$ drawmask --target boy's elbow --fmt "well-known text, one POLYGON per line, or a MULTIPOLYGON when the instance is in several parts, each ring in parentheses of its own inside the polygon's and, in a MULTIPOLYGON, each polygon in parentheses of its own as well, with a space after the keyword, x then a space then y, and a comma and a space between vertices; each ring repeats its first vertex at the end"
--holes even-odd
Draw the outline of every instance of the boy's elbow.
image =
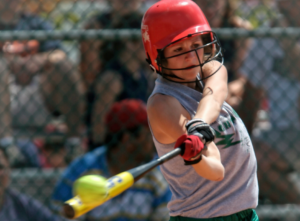
POLYGON ((216 177, 217 178, 213 181, 217 181, 218 182, 223 180, 224 178, 224 173, 223 175, 216 177))
POLYGON ((221 181, 224 179, 225 175, 225 170, 223 166, 222 165, 222 169, 221 167, 219 172, 218 170, 218 174, 217 172, 216 175, 213 179, 212 181, 218 181, 216 182, 221 181))

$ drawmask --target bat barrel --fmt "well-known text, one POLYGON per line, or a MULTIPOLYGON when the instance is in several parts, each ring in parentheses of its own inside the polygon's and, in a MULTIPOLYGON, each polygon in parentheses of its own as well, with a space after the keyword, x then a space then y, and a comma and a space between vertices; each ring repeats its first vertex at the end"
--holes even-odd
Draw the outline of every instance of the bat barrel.
POLYGON ((104 198, 100 199, 96 202, 82 202, 82 201, 79 196, 76 196, 69 200, 64 203, 63 210, 64 216, 69 219, 74 219, 101 205, 108 200, 118 195, 133 185, 134 181, 134 177, 127 171, 116 175, 107 180, 106 186, 107 186, 108 191, 108 195, 104 198))
POLYGON ((133 185, 134 182, 141 178, 145 174, 157 166, 162 164, 167 161, 177 156, 181 153, 181 148, 177 148, 155 160, 148 163, 119 174, 108 179, 107 182, 108 195, 104 198, 96 202, 92 202, 86 205, 86 202, 82 202, 80 198, 76 196, 69 200, 65 202, 63 209, 64 216, 69 219, 74 219, 84 214, 98 206, 99 206, 108 200, 118 195, 133 185))

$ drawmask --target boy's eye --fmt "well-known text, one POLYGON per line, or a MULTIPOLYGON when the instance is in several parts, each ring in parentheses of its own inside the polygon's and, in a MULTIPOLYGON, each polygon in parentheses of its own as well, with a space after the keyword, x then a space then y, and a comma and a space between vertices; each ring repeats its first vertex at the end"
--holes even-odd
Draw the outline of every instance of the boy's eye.
POLYGON ((202 43, 197 42, 196 41, 193 45, 194 48, 198 48, 202 46, 202 43))
POLYGON ((175 51, 173 52, 178 52, 182 50, 182 48, 178 48, 173 50, 175 51))

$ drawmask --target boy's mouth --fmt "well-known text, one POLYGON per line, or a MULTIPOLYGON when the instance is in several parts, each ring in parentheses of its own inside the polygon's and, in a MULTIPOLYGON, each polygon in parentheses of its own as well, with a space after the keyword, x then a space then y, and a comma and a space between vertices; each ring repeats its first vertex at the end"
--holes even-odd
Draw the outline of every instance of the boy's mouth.
POLYGON ((189 70, 199 66, 195 65, 191 65, 186 67, 185 66, 185 70, 189 70))

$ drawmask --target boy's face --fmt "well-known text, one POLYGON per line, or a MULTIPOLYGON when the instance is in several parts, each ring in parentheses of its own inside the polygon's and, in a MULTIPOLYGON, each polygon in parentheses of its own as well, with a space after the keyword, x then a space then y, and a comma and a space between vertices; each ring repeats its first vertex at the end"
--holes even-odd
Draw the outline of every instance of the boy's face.
MULTIPOLYGON (((172 70, 171 72, 177 76, 185 80, 182 81, 194 81, 196 77, 200 71, 200 67, 194 67, 193 66, 199 65, 199 59, 201 63, 203 63, 204 48, 196 49, 203 45, 203 42, 201 36, 193 36, 195 37, 188 38, 177 43, 169 46, 164 50, 164 56, 170 59, 166 59, 166 63, 162 65, 166 67, 172 69, 182 69, 190 67, 194 68, 182 70, 172 70)), ((169 72, 171 71, 166 71, 169 72)), ((166 73, 169 74, 171 73, 166 73)))

